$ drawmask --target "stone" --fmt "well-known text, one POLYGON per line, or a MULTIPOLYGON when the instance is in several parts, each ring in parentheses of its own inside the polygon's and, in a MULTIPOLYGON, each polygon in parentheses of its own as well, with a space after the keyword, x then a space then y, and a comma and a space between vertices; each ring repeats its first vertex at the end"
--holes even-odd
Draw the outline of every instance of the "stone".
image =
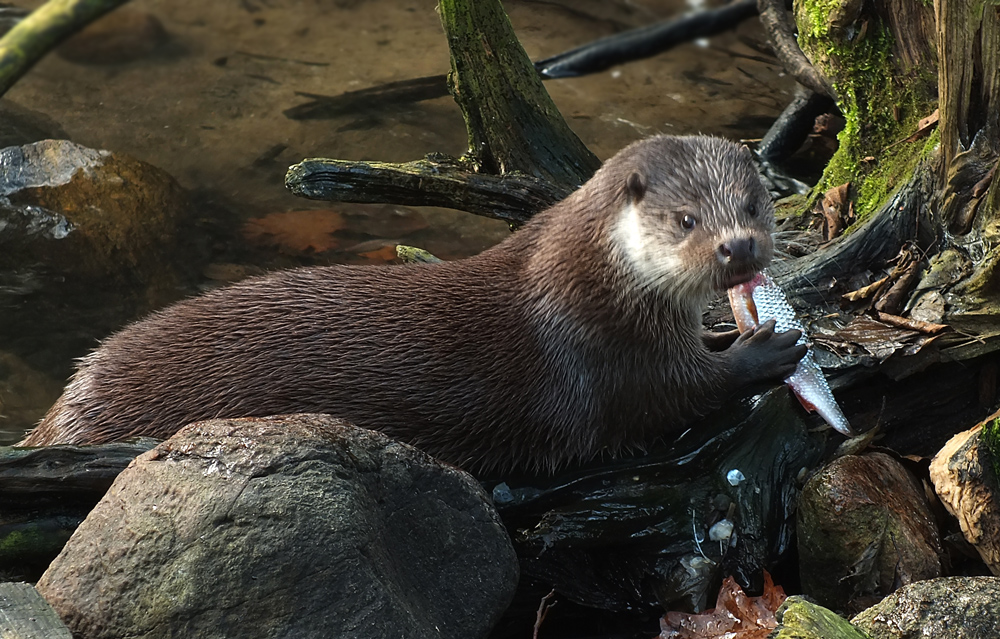
POLYGON ((779 626, 767 637, 771 639, 869 639, 849 622, 831 611, 799 596, 788 597, 777 612, 779 626))
POLYGON ((978 425, 972 429, 958 434, 948 441, 932 460, 929 470, 934 489, 948 511, 957 518, 964 537, 976 550, 994 575, 1000 575, 1000 506, 998 506, 997 479, 990 463, 984 460, 986 452, 981 439, 982 425, 978 425))
POLYGON ((942 553, 938 530, 920 484, 898 461, 883 453, 876 452, 859 456, 849 455, 836 459, 811 478, 804 487, 797 514, 801 577, 803 592, 829 608, 844 610, 858 597, 887 595, 900 585, 939 576, 941 572, 940 557, 942 553))
POLYGON ((156 167, 127 156, 85 147, 66 140, 43 140, 35 143, 0 149, 0 244, 4 249, 0 266, 24 270, 40 263, 49 275, 61 271, 74 278, 146 279, 154 275, 161 275, 178 238, 180 223, 190 216, 191 206, 186 193, 172 177, 156 167))
POLYGON ((901 588, 874 606, 862 612, 851 620, 852 624, 866 632, 871 639, 986 639, 996 637, 1000 622, 1000 577, 945 577, 914 583, 901 588))
POLYGON ((516 557, 500 521, 483 489, 469 474, 386 437, 322 414, 203 421, 186 426, 170 439, 136 459, 118 478, 38 582, 37 588, 76 635, 97 639, 105 637, 365 637, 483 638, 509 603, 518 579, 516 557))

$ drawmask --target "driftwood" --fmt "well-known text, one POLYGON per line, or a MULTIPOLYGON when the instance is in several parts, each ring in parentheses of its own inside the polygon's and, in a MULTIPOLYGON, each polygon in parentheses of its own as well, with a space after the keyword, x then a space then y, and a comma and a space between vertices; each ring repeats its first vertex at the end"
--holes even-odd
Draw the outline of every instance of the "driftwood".
POLYGON ((289 168, 285 180, 286 186, 293 194, 311 199, 367 203, 389 203, 412 206, 437 206, 459 208, 465 211, 518 224, 527 221, 534 213, 544 209, 567 196, 573 190, 566 186, 520 173, 497 175, 475 172, 456 159, 438 156, 403 164, 322 159, 307 159, 289 168))
POLYGON ((51 607, 31 585, 26 583, 0 583, 0 636, 21 639, 71 639, 71 633, 51 607))
POLYGON ((6 447, 0 448, 0 572, 35 579, 58 552, 77 526, 106 492, 115 478, 137 455, 150 449, 156 443, 152 440, 140 440, 135 442, 89 446, 54 446, 35 449, 6 447))

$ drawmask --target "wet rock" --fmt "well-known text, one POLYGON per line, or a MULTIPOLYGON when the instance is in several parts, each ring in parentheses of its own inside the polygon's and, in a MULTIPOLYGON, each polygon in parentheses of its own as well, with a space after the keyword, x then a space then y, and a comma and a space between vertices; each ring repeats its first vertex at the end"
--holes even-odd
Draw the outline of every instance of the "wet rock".
POLYGON ((930 466, 930 477, 936 491, 948 511, 958 519, 964 537, 976 550, 994 575, 1000 575, 1000 510, 997 480, 981 438, 982 424, 954 436, 933 459, 930 466))
POLYGON ((854 599, 869 595, 884 596, 904 584, 939 576, 941 548, 937 529, 920 485, 897 461, 882 452, 859 456, 846 456, 836 459, 807 482, 799 503, 798 526, 801 577, 804 592, 830 608, 845 609, 854 599))
POLYGON ((65 140, 45 140, 37 143, 0 149, 0 245, 5 253, 0 265, 24 268, 35 263, 44 264, 47 270, 61 269, 79 276, 98 278, 117 276, 142 277, 161 272, 165 256, 175 241, 179 222, 188 215, 190 206, 184 191, 169 175, 150 165, 126 156, 87 148, 65 140))
POLYGON ((146 57, 168 42, 169 37, 160 20, 151 14, 126 8, 117 10, 92 23, 57 48, 57 54, 68 61, 85 64, 112 64, 129 62, 146 57))
POLYGON ((871 639, 915 639, 936 638, 959 639, 984 639, 996 637, 1000 622, 1000 577, 948 577, 923 581, 905 586, 851 620, 853 624, 868 633, 871 639))
POLYGON ((507 605, 517 581, 517 564, 511 545, 484 491, 469 475, 384 436, 321 414, 211 421, 189 425, 163 444, 137 458, 119 477, 39 581, 37 588, 77 636, 100 637, 440 637, 471 638, 484 636, 507 605))
POLYGON ((869 639, 853 625, 833 612, 801 597, 795 596, 788 598, 777 612, 779 626, 769 635, 769 639, 869 639))

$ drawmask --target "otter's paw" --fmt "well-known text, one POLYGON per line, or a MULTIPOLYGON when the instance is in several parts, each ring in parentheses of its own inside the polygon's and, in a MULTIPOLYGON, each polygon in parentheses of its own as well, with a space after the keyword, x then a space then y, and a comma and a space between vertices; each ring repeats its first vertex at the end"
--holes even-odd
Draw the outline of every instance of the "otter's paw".
POLYGON ((730 356, 731 370, 744 384, 773 380, 782 380, 790 376, 795 370, 798 363, 807 352, 807 345, 795 343, 802 337, 801 331, 795 330, 779 333, 774 332, 775 322, 771 320, 740 335, 726 352, 730 356))

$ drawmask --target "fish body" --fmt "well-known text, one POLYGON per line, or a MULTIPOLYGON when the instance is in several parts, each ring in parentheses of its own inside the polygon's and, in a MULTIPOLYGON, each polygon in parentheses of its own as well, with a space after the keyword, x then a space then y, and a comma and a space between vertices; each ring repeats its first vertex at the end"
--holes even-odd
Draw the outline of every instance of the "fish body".
MULTIPOLYGON (((766 272, 760 272, 747 282, 728 289, 729 300, 738 328, 742 331, 749 330, 766 321, 775 320, 775 332, 782 332, 795 329, 803 332, 798 344, 806 344, 805 330, 781 289, 766 272)), ((784 380, 808 412, 817 412, 829 425, 842 434, 849 436, 854 434, 847 420, 836 401, 821 369, 815 362, 810 351, 800 361, 794 373, 784 380)))

